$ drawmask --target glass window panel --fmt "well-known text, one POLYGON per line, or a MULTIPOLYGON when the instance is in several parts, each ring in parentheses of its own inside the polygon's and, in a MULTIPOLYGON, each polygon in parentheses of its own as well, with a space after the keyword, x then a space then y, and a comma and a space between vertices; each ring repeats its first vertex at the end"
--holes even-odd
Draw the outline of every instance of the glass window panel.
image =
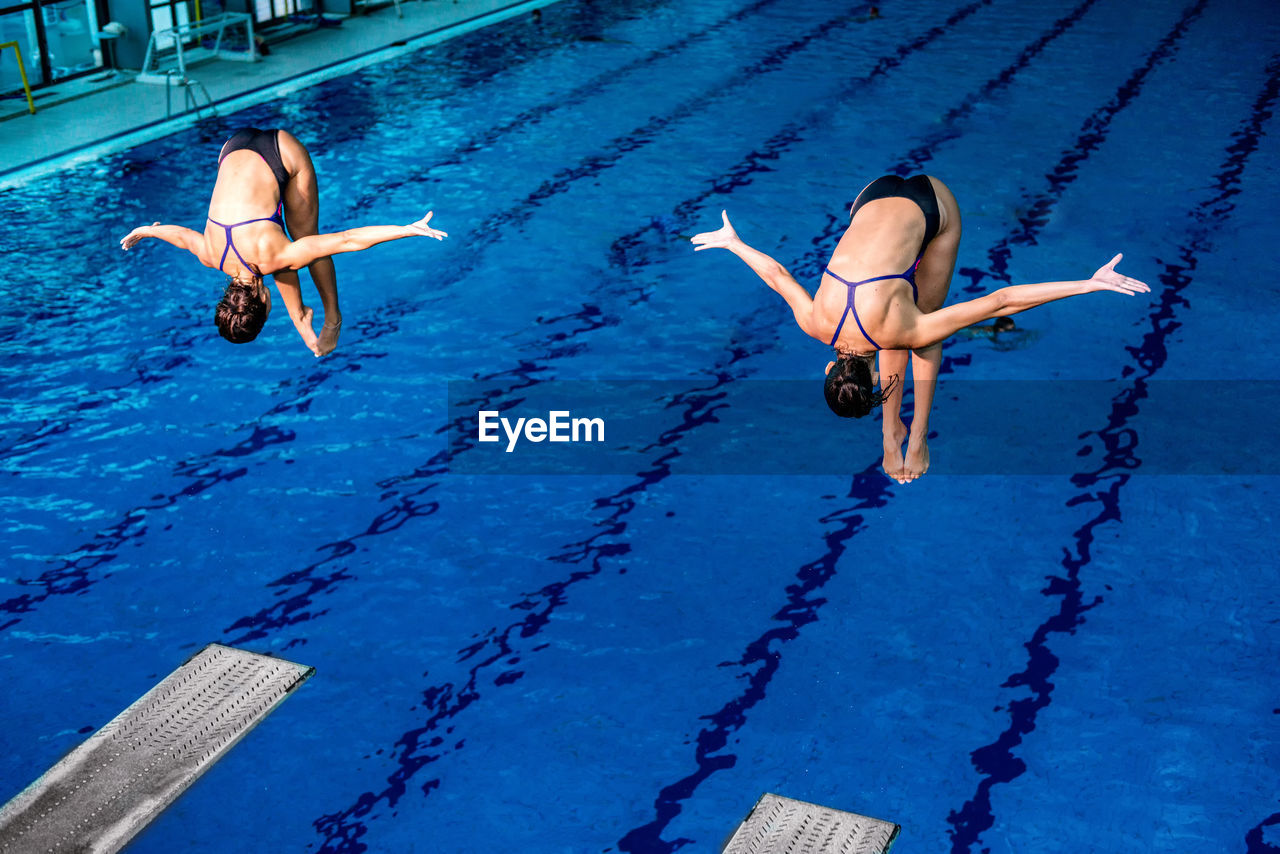
MULTIPOLYGON (((151 7, 151 14, 153 31, 158 32, 189 23, 192 19, 185 0, 153 0, 151 7)), ((156 38, 156 50, 167 50, 175 47, 176 40, 171 37, 160 36, 156 38)))
POLYGON ((91 7, 91 0, 61 0, 42 5, 41 9, 52 75, 54 80, 76 73, 94 69, 101 65, 96 34, 96 16, 91 7))
MULTIPOLYGON (((34 15, 29 9, 0 15, 0 43, 16 41, 20 48, 28 82, 33 87, 45 82, 41 70, 34 15)), ((11 47, 0 51, 0 92, 8 94, 22 92, 22 80, 17 61, 17 54, 11 47)))
POLYGON ((254 7, 255 21, 260 22, 265 22, 282 19, 291 15, 300 14, 310 14, 314 7, 314 0, 255 0, 254 7))

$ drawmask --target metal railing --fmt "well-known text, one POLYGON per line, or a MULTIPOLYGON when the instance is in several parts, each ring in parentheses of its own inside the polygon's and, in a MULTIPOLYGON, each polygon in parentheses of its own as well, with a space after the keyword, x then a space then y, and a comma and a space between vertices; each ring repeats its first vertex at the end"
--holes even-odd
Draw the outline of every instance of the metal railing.
POLYGON ((169 69, 164 73, 165 81, 166 105, 166 118, 172 118, 172 100, 171 95, 174 85, 181 87, 184 94, 184 103, 183 112, 195 110, 198 118, 204 118, 203 109, 208 108, 212 116, 217 114, 216 108, 206 88, 199 81, 181 74, 177 69, 169 69), (204 102, 202 105, 197 95, 197 89, 203 96, 204 102))
POLYGON ((0 42, 0 54, 6 47, 12 47, 16 54, 19 69, 28 105, 29 113, 34 115, 36 111, 30 87, 25 71, 25 67, 18 41, 0 42))

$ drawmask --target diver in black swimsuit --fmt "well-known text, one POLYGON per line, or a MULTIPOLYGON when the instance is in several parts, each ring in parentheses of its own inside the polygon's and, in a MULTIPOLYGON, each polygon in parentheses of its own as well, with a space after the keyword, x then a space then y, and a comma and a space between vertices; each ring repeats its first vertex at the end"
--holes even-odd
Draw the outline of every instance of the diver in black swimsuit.
POLYGON ((120 241, 126 251, 143 238, 154 237, 189 251, 206 266, 219 269, 229 277, 226 288, 215 312, 215 323, 224 339, 243 344, 257 337, 271 310, 271 298, 262 278, 270 273, 299 335, 316 356, 324 356, 336 347, 342 323, 332 254, 359 251, 390 240, 413 236, 446 237, 445 233, 429 227, 431 215, 406 226, 365 226, 327 235, 318 233, 318 188, 313 166, 307 149, 288 131, 244 128, 232 135, 219 153, 217 178, 210 200, 208 217, 203 232, 159 223, 134 229, 120 241), (303 303, 297 271, 307 267, 325 311, 319 335, 313 329, 312 310, 303 303))
POLYGON ((921 175, 906 179, 884 175, 864 188, 850 210, 850 223, 831 256, 818 290, 812 297, 776 260, 742 242, 723 211, 723 228, 693 236, 694 249, 725 248, 739 257, 787 302, 803 332, 836 348, 836 359, 827 365, 824 393, 830 409, 842 417, 860 417, 883 405, 884 471, 898 482, 908 482, 925 473, 930 465, 927 438, 932 398, 941 361, 941 342, 962 328, 987 319, 1014 314, 1057 299, 1106 289, 1130 295, 1150 291, 1146 284, 1115 272, 1119 254, 1087 279, 1004 287, 985 296, 943 308, 956 260, 961 232, 960 211, 952 193, 937 177, 921 175), (900 416, 902 379, 910 357, 915 391, 915 414, 909 431, 900 416), (890 379, 877 392, 880 374, 890 379), (851 315, 856 324, 845 325, 851 315))

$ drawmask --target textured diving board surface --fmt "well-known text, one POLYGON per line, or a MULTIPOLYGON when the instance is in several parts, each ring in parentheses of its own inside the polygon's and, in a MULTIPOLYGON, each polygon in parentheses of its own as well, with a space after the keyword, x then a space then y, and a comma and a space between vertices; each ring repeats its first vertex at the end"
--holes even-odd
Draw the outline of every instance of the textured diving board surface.
POLYGON ((0 853, 11 854, 42 852, 116 852, 157 815, 313 672, 312 668, 211 643, 154 687, 0 809, 0 853))
POLYGON ((899 825, 853 813, 833 809, 766 793, 724 846, 721 854, 887 854, 898 833, 899 825))

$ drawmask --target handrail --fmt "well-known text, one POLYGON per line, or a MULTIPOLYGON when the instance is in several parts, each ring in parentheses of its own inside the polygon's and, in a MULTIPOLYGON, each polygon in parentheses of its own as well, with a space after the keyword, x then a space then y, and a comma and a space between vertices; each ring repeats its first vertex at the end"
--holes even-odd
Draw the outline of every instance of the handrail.
POLYGON ((211 115, 217 115, 217 109, 205 86, 196 79, 184 76, 175 69, 165 70, 164 76, 166 81, 166 118, 172 118, 171 94, 172 86, 176 84, 182 87, 184 92, 184 112, 194 110, 199 118, 203 118, 203 109, 207 106, 211 111, 211 115), (201 105, 195 91, 196 87, 203 93, 206 103, 201 105))
POLYGON ((16 40, 7 42, 0 43, 0 51, 7 47, 13 47, 16 53, 20 75, 22 80, 30 114, 34 115, 36 111, 26 73, 19 44, 16 40))

